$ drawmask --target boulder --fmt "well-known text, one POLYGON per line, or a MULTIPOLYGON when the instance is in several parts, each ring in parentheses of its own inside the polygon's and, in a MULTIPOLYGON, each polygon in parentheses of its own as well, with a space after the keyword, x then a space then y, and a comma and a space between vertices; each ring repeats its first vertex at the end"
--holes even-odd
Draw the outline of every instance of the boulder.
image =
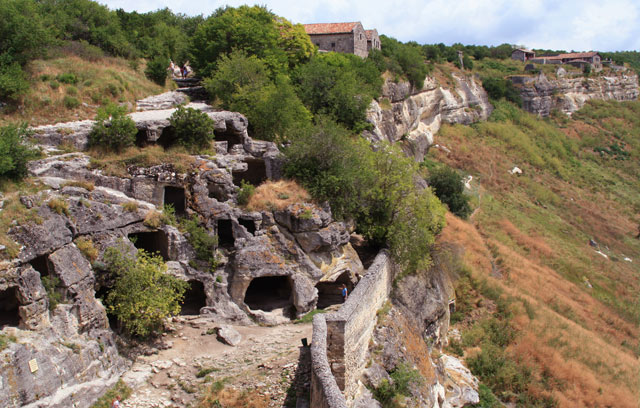
POLYGON ((371 388, 378 388, 381 384, 383 380, 387 380, 389 383, 393 383, 393 381, 386 370, 380 365, 376 363, 374 363, 366 369, 363 374, 365 385, 371 388))
POLYGON ((229 326, 224 325, 217 328, 217 338, 222 342, 228 345, 236 347, 241 342, 242 338, 240 334, 236 330, 229 326))
POLYGON ((289 232, 294 233, 317 231, 327 226, 331 220, 331 215, 320 208, 312 204, 302 203, 304 204, 293 204, 289 206, 284 210, 274 212, 274 218, 279 224, 287 228, 289 232))
POLYGON ((440 357, 438 363, 440 368, 445 374, 444 382, 443 384, 446 391, 445 398, 445 406, 453 408, 460 408, 479 403, 479 396, 478 392, 479 380, 456 358, 445 354, 440 357))

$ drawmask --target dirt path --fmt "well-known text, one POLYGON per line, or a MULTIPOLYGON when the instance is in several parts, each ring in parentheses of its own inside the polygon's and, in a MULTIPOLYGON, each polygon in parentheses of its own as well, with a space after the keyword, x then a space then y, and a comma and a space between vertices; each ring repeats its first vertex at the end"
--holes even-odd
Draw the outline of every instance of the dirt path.
POLYGON ((213 329, 220 325, 199 315, 174 318, 174 330, 165 336, 165 341, 170 347, 150 356, 139 357, 133 367, 123 376, 123 380, 134 389, 133 393, 122 405, 127 408, 174 407, 196 407, 203 394, 215 383, 224 383, 224 388, 263 402, 256 406, 273 407, 296 406, 296 396, 302 400, 308 396, 310 365, 308 348, 302 347, 301 339, 306 337, 310 344, 312 328, 310 324, 290 324, 273 327, 245 326, 230 326, 242 335, 242 341, 235 348, 219 342, 213 329))

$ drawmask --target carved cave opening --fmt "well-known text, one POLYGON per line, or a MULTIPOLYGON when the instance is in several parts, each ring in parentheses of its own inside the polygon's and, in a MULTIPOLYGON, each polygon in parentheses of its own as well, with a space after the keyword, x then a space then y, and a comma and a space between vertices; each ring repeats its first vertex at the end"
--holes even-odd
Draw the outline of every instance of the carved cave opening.
POLYGON ((33 267, 33 269, 39 272, 41 277, 48 276, 50 275, 50 270, 48 260, 48 255, 42 255, 35 258, 28 263, 33 267))
POLYGON ((226 248, 233 248, 235 244, 235 239, 233 234, 233 230, 232 221, 229 219, 221 219, 217 221, 217 229, 218 241, 220 246, 226 248))
POLYGON ((269 312, 275 309, 288 308, 293 306, 292 297, 292 288, 291 279, 287 276, 269 276, 265 277, 254 278, 251 282, 245 293, 244 303, 252 310, 261 310, 269 312))
POLYGON ((230 198, 229 197, 225 190, 223 185, 215 183, 208 183, 208 196, 209 198, 213 198, 220 202, 224 202, 228 200, 230 198))
POLYGON ((232 172, 233 181, 236 186, 240 186, 242 181, 244 181, 255 186, 259 185, 267 179, 266 168, 265 162, 261 159, 256 159, 248 158, 244 160, 248 166, 247 170, 242 172, 232 172))
POLYGON ((172 126, 168 126, 162 130, 162 132, 156 142, 159 145, 166 149, 170 147, 175 144, 175 131, 172 126))
POLYGON ((119 331, 119 327, 117 318, 115 314, 109 312, 106 301, 108 295, 113 288, 114 282, 111 276, 105 272, 100 273, 96 273, 95 296, 96 299, 100 299, 102 304, 105 308, 105 311, 111 330, 115 332, 119 331))
POLYGON ((227 150, 229 153, 234 145, 242 144, 242 137, 233 133, 229 131, 214 131, 214 135, 215 141, 227 141, 227 150))
POLYGON ((176 215, 180 216, 185 214, 186 206, 186 202, 185 189, 182 187, 165 186, 164 191, 164 197, 163 202, 165 205, 169 205, 173 206, 176 215))
POLYGON ((147 133, 146 129, 138 129, 136 134, 135 145, 138 147, 143 147, 147 146, 148 142, 147 133))
POLYGON ((256 229, 256 224, 254 220, 242 218, 238 219, 239 224, 245 227, 250 234, 255 235, 256 229))
POLYGON ((207 299, 203 283, 199 281, 195 280, 188 281, 189 286, 186 291, 184 295, 184 301, 182 305, 180 315, 199 315, 201 308, 206 306, 206 301, 207 299))
POLYGON ((0 330, 5 327, 18 327, 20 322, 19 309, 20 303, 18 297, 18 287, 11 287, 3 291, 0 291, 0 330))
POLYGON ((133 242, 135 247, 139 249, 143 249, 150 253, 159 253, 162 257, 164 261, 170 260, 168 253, 168 237, 164 231, 154 231, 150 232, 142 232, 129 234, 128 238, 133 242))
POLYGON ((348 271, 343 273, 333 282, 320 282, 316 284, 316 288, 318 291, 317 309, 323 309, 330 306, 345 303, 342 294, 342 284, 346 285, 348 294, 353 290, 354 286, 351 280, 350 272, 348 271))

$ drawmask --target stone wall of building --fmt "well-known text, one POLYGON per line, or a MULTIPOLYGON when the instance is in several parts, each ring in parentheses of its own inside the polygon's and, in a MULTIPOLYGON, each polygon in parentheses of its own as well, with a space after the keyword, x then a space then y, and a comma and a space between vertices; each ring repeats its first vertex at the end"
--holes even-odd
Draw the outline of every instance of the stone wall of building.
POLYGON ((335 387, 342 391, 346 400, 352 399, 357 389, 357 382, 365 368, 368 345, 372 335, 376 320, 376 312, 387 300, 392 287, 392 283, 395 272, 395 266, 387 251, 382 251, 378 255, 366 274, 360 281, 347 300, 337 312, 325 315, 319 315, 314 321, 313 347, 312 352, 312 407, 341 407, 342 402, 333 398, 335 387), (327 377, 327 364, 333 376, 327 377), (322 349, 326 349, 326 355, 322 354, 322 349), (326 341, 326 347, 321 341, 326 341))
POLYGON ((311 41, 322 51, 331 51, 343 53, 349 53, 357 55, 364 58, 368 56, 367 42, 366 33, 362 26, 359 24, 354 27, 352 32, 348 33, 326 34, 310 34, 311 41))

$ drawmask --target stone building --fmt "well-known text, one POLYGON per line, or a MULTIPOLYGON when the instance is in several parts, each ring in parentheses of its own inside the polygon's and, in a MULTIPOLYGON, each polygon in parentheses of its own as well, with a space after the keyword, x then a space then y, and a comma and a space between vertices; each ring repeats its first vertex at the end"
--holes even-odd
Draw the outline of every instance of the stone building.
POLYGON ((514 50, 511 55, 511 58, 515 60, 519 60, 520 61, 525 62, 531 59, 535 58, 535 52, 531 50, 519 48, 514 50))
POLYGON ((380 49, 380 41, 376 30, 370 30, 369 36, 360 22, 349 22, 347 23, 330 23, 308 24, 304 25, 306 33, 310 36, 312 42, 318 47, 321 52, 327 52, 332 51, 337 52, 354 54, 364 58, 368 56, 369 50, 373 48, 380 49))
POLYGON ((531 59, 532 62, 543 64, 568 64, 580 67, 583 67, 588 64, 596 71, 600 71, 602 68, 602 58, 598 52, 592 52, 572 53, 568 53, 551 56, 544 56, 531 59))

